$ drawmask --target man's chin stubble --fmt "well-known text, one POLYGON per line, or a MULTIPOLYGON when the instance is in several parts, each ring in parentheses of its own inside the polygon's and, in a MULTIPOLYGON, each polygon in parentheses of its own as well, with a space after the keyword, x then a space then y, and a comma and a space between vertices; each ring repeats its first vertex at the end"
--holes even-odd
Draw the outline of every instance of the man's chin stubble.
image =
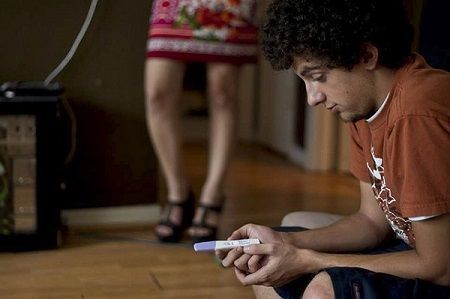
POLYGON ((343 112, 339 113, 339 116, 342 121, 346 123, 349 123, 358 121, 362 119, 365 119, 365 117, 360 115, 348 115, 346 116, 341 113, 343 112))

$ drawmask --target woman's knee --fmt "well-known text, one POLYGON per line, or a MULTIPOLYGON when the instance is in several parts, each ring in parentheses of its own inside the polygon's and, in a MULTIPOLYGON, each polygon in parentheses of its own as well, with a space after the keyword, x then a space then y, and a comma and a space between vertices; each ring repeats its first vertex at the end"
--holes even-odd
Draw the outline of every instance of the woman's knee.
POLYGON ((155 114, 159 114, 166 113, 176 108, 174 106, 176 102, 175 94, 174 96, 171 92, 161 88, 154 87, 150 87, 146 89, 145 100, 146 98, 146 109, 147 113, 152 115, 155 114))
POLYGON ((162 112, 169 112, 175 108, 178 102, 178 99, 182 90, 182 82, 185 65, 182 63, 175 61, 163 59, 151 59, 146 62, 144 82, 145 80, 145 100, 147 113, 158 114, 162 112))
POLYGON ((238 67, 230 65, 224 64, 209 64, 208 67, 208 93, 210 100, 212 108, 221 109, 233 107, 235 104, 237 96, 238 76, 238 67))
POLYGON ((223 85, 219 84, 215 84, 215 85, 209 87, 209 96, 211 108, 217 110, 228 109, 232 108, 235 104, 236 100, 236 92, 232 90, 228 89, 223 85))

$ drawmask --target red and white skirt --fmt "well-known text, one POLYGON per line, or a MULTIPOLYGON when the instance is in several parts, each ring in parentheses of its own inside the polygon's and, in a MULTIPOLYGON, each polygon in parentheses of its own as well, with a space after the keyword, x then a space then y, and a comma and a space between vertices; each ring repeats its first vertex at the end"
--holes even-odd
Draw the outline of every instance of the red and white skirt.
POLYGON ((257 59, 258 48, 257 44, 258 36, 258 31, 256 23, 256 0, 154 0, 147 45, 147 57, 167 58, 185 61, 210 62, 223 62, 235 64, 255 63, 257 59))

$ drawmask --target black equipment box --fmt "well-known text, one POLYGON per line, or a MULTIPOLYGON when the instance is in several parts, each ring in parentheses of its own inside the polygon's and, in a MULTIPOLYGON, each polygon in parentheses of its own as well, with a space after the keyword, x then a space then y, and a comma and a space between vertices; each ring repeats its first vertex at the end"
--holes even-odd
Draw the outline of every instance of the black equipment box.
POLYGON ((60 243, 60 214, 59 203, 60 191, 58 178, 61 168, 59 144, 61 139, 59 127, 59 94, 53 90, 49 93, 29 88, 22 92, 18 89, 11 93, 11 89, 2 93, 0 88, 0 251, 20 251, 57 248, 60 243))

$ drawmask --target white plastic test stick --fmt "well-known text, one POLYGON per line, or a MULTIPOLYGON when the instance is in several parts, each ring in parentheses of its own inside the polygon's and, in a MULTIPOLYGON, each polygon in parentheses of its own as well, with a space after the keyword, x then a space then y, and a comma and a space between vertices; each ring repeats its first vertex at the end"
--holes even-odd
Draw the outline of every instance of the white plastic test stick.
POLYGON ((211 241, 196 243, 194 245, 194 250, 198 252, 205 251, 211 251, 229 249, 245 246, 251 245, 260 244, 260 241, 257 239, 241 239, 239 240, 223 240, 211 241))

